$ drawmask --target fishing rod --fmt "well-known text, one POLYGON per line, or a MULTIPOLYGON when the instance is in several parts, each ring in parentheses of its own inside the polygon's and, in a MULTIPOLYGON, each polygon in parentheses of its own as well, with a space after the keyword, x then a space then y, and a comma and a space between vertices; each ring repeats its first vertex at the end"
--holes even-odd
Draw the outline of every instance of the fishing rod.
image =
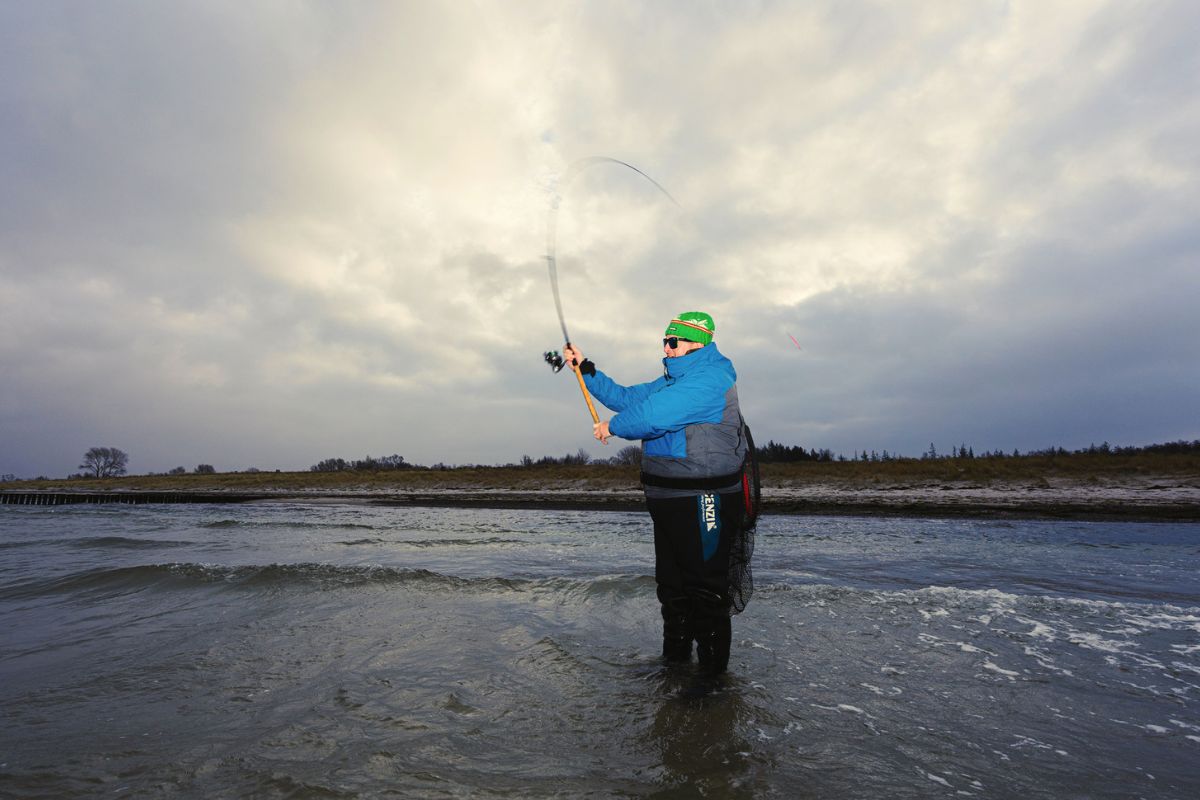
MULTIPOLYGON (((557 227, 557 216, 563 193, 572 180, 583 170, 599 164, 610 163, 625 167, 639 174, 652 184, 676 206, 680 205, 670 192, 641 169, 627 162, 605 156, 592 156, 579 159, 571 163, 564 174, 560 191, 555 193, 548 210, 546 257, 551 288, 565 345, 571 347, 571 340, 566 326, 559 288, 556 251, 557 227)), ((582 393, 594 423, 599 423, 599 418, 580 371, 574 369, 582 393)), ((564 358, 556 351, 544 352, 544 359, 556 374, 566 365, 564 358)))

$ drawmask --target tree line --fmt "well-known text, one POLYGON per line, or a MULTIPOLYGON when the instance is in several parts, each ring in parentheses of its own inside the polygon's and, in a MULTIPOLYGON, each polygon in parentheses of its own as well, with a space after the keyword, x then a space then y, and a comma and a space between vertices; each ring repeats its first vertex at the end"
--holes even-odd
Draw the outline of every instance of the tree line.
MULTIPOLYGON (((1200 441, 1179 441, 1141 446, 1113 446, 1107 442, 1073 450, 1058 447, 1030 450, 1023 453, 1017 448, 1009 452, 999 450, 975 452, 974 448, 963 443, 946 451, 939 451, 933 443, 919 456, 913 457, 887 451, 855 451, 853 455, 836 454, 828 448, 806 448, 796 445, 787 445, 770 440, 764 445, 756 446, 755 453, 759 463, 816 462, 820 463, 857 461, 876 462, 953 459, 1045 457, 1051 456, 1096 455, 1130 456, 1142 453, 1171 454, 1200 453, 1200 441)), ((581 448, 577 454, 559 457, 543 456, 536 460, 527 455, 522 457, 520 466, 529 467, 594 464, 640 465, 642 451, 636 444, 621 449, 614 457, 606 459, 593 459, 581 448)))
POLYGON ((1035 457, 1061 457, 1091 455, 1132 456, 1144 453, 1155 454, 1189 454, 1200 453, 1200 440, 1188 441, 1184 440, 1143 446, 1113 446, 1106 441, 1100 445, 1092 444, 1085 448, 1069 450, 1059 446, 1021 452, 1018 448, 1008 452, 1000 450, 986 451, 976 454, 975 449, 964 443, 940 453, 934 443, 917 458, 894 453, 862 450, 856 452, 850 457, 840 454, 835 456, 827 449, 812 449, 806 451, 803 447, 782 445, 771 440, 765 446, 755 447, 758 460, 763 463, 778 463, 808 461, 826 462, 837 461, 887 462, 891 461, 957 459, 993 459, 1035 457))
POLYGON ((348 460, 341 458, 327 458, 308 468, 314 472, 329 472, 358 471, 369 472, 413 469, 422 470, 449 470, 459 468, 484 468, 505 467, 540 468, 555 466, 598 465, 639 465, 641 460, 641 448, 636 445, 629 445, 617 451, 615 455, 606 459, 595 459, 582 447, 574 454, 569 453, 562 456, 544 455, 537 459, 524 454, 518 462, 499 465, 448 465, 441 462, 428 466, 407 462, 402 455, 394 455, 382 458, 367 457, 359 460, 348 460))
POLYGON ((642 453, 639 445, 628 445, 617 451, 612 457, 599 459, 592 457, 588 452, 581 448, 574 454, 567 454, 561 457, 545 456, 535 460, 528 455, 522 456, 519 466, 529 468, 556 466, 587 465, 621 465, 640 466, 642 453))
MULTIPOLYGON (((1020 452, 1017 448, 1009 452, 998 450, 977 452, 965 443, 940 452, 933 443, 918 457, 910 457, 886 451, 855 451, 851 458, 824 448, 806 448, 796 445, 786 445, 770 440, 764 445, 756 447, 755 452, 759 463, 828 462, 876 462, 953 459, 1000 459, 1034 457, 1106 456, 1125 457, 1146 454, 1184 455, 1200 453, 1200 440, 1183 440, 1139 446, 1114 446, 1107 442, 1073 450, 1059 446, 1020 452)), ((544 455, 539 458, 523 455, 519 462, 495 466, 533 469, 560 466, 601 465, 641 466, 641 448, 637 445, 628 445, 617 451, 612 457, 597 460, 581 447, 576 453, 559 456, 544 455)), ((327 458, 308 468, 313 472, 337 472, 350 471, 373 472, 417 469, 447 470, 469 467, 479 468, 487 465, 447 465, 441 462, 428 467, 408 462, 400 454, 376 458, 369 455, 362 459, 327 458)), ((85 454, 79 468, 82 472, 68 477, 75 478, 106 478, 126 475, 129 455, 116 447, 92 447, 85 454)), ((200 475, 215 474, 216 470, 211 464, 198 464, 191 473, 200 475)), ((169 470, 167 475, 184 475, 189 473, 182 465, 169 470)), ((2 475, 0 482, 17 480, 13 475, 2 475)), ((244 472, 258 473, 257 467, 244 472)))
MULTIPOLYGON (((92 447, 84 455, 82 463, 77 468, 83 471, 68 477, 72 478, 103 478, 118 477, 126 474, 129 460, 129 454, 116 447, 92 447)), ((197 464, 192 474, 215 474, 216 470, 211 464, 197 464)), ((180 465, 166 472, 167 475, 183 475, 188 473, 187 469, 180 465)), ((256 472, 259 470, 251 468, 248 472, 256 472)))
POLYGON ((341 458, 331 458, 325 459, 310 467, 311 472, 321 472, 366 471, 372 472, 385 471, 394 471, 410 469, 423 468, 405 461, 404 457, 397 454, 378 458, 367 455, 364 459, 348 461, 341 458))

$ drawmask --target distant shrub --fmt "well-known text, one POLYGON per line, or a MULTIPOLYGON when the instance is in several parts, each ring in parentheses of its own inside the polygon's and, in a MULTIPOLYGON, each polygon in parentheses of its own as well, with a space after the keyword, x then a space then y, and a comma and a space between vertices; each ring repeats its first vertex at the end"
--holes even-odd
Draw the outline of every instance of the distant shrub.
MULTIPOLYGON (((561 457, 544 456, 535 461, 528 456, 522 456, 521 466, 526 467, 571 466, 586 465, 592 461, 591 456, 581 447, 575 454, 567 454, 561 457)), ((606 460, 598 463, 608 463, 606 460)))
POLYGON ((640 466, 642 461, 642 448, 636 445, 630 445, 620 449, 612 458, 612 463, 619 465, 623 465, 640 466))
POLYGON ((805 461, 829 462, 834 460, 835 456, 829 449, 818 450, 814 449, 806 451, 802 446, 788 446, 769 440, 765 445, 756 447, 756 454, 759 461, 763 463, 783 463, 805 461))
POLYGON ((841 454, 835 455, 828 449, 811 449, 806 451, 803 447, 779 444, 773 441, 755 449, 761 463, 785 463, 806 461, 829 462, 864 462, 871 463, 916 461, 939 462, 953 461, 961 464, 966 461, 983 460, 992 461, 1030 459, 1049 459, 1056 462, 1131 457, 1145 454, 1181 456, 1200 454, 1200 440, 1188 441, 1184 440, 1143 446, 1115 446, 1106 441, 1099 445, 1092 443, 1088 447, 1070 450, 1057 445, 1023 452, 1015 448, 1010 453, 999 449, 977 453, 965 443, 950 448, 948 452, 940 452, 932 441, 928 449, 915 458, 884 450, 881 457, 874 451, 857 451, 849 458, 841 454))
POLYGON ((368 472, 391 471, 417 468, 417 465, 407 463, 402 455, 394 454, 386 457, 375 458, 368 455, 364 459, 355 461, 347 461, 341 458, 331 458, 323 460, 310 467, 310 471, 317 472, 361 471, 368 472))

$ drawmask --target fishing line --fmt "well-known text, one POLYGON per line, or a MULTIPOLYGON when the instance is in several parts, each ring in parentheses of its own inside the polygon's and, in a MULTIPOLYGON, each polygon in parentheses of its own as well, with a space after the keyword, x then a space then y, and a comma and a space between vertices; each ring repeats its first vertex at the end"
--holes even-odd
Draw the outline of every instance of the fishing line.
POLYGON ((560 188, 553 198, 549 208, 547 222, 547 242, 546 257, 552 292, 564 342, 569 344, 571 340, 567 328, 560 295, 557 267, 556 248, 556 240, 557 216, 562 197, 569 183, 582 171, 597 164, 608 163, 616 164, 632 170, 650 182, 677 207, 681 207, 677 200, 660 184, 642 170, 631 164, 614 158, 603 156, 593 156, 579 159, 571 163, 564 174, 560 188))

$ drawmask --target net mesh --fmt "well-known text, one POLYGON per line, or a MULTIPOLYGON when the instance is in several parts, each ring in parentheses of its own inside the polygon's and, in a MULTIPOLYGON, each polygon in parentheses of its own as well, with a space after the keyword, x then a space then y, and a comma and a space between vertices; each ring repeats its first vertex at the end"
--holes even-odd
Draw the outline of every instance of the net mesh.
POLYGON ((755 545, 756 524, 760 508, 761 494, 761 483, 753 440, 749 428, 743 423, 743 429, 746 439, 747 451, 742 474, 743 508, 742 523, 732 539, 729 558, 728 589, 731 616, 743 612, 754 591, 751 563, 755 545))

